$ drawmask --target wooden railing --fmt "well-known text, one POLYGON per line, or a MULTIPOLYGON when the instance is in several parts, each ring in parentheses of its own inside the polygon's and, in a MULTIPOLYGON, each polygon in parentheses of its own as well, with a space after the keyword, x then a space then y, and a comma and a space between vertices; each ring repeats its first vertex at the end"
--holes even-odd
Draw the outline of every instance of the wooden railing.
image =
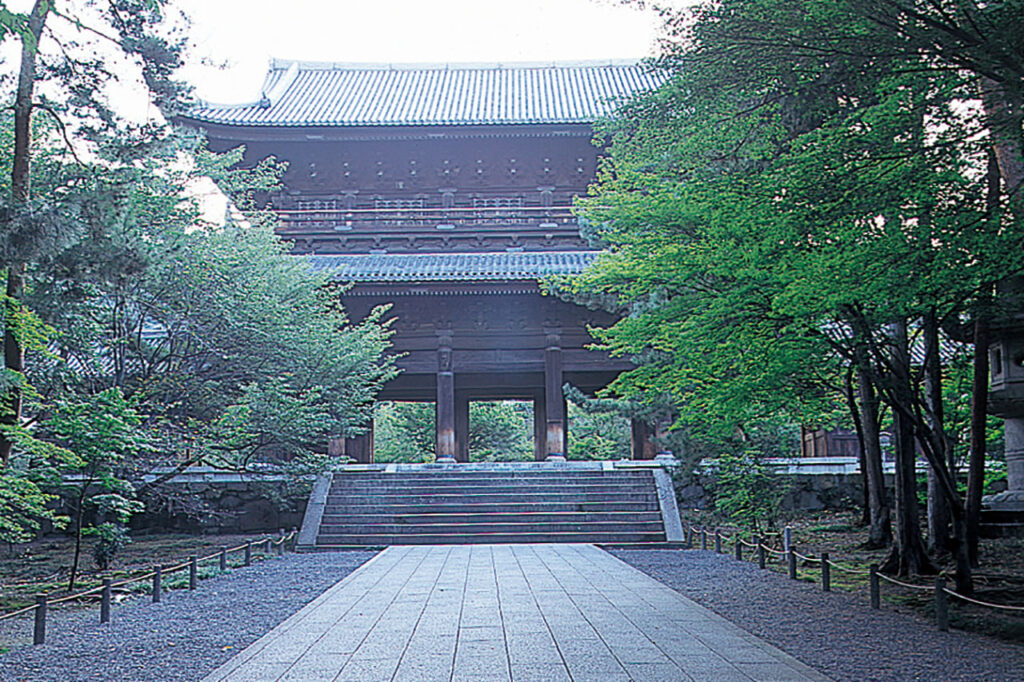
POLYGON ((277 538, 267 537, 256 541, 250 540, 243 544, 233 547, 222 547, 216 552, 201 557, 193 555, 186 561, 170 566, 155 565, 152 569, 139 575, 119 580, 103 579, 101 586, 57 598, 44 594, 35 595, 36 603, 20 609, 0 615, 0 621, 12 618, 34 611, 34 624, 33 645, 45 644, 46 623, 48 607, 67 602, 76 601, 99 594, 100 598, 100 623, 109 623, 113 589, 152 580, 151 595, 153 603, 162 602, 164 580, 168 575, 188 569, 188 590, 197 589, 199 564, 217 559, 220 572, 228 570, 228 555, 237 552, 243 552, 242 566, 251 566, 254 549, 263 548, 265 555, 271 555, 275 548, 277 556, 282 556, 289 545, 294 552, 298 532, 296 528, 287 533, 282 529, 277 538))
POLYGON ((798 560, 803 562, 805 568, 820 570, 820 583, 823 591, 831 591, 832 570, 868 577, 871 608, 879 610, 881 606, 881 581, 909 590, 931 593, 934 601, 936 625, 940 631, 949 631, 949 598, 1005 612, 1024 612, 1024 606, 1007 605, 982 601, 956 592, 948 588, 946 576, 938 575, 932 585, 923 585, 906 582, 879 572, 877 564, 872 564, 868 570, 853 568, 832 561, 829 552, 821 552, 818 557, 802 555, 792 548, 790 528, 783 533, 783 550, 776 549, 766 543, 764 537, 755 536, 753 542, 745 540, 737 532, 729 536, 717 529, 712 533, 703 527, 687 526, 686 545, 690 550, 694 547, 695 537, 699 534, 701 549, 708 550, 709 538, 713 538, 714 551, 719 554, 723 553, 723 542, 732 537, 734 559, 744 561, 744 548, 753 549, 760 570, 766 568, 768 554, 779 557, 786 563, 789 579, 798 580, 798 560))

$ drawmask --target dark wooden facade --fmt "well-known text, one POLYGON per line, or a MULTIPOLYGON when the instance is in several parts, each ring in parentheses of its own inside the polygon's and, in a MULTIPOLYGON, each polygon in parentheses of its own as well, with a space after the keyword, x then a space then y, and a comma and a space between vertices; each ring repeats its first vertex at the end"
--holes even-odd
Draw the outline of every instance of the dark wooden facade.
MULTIPOLYGON (((517 399, 534 401, 536 459, 563 457, 567 449, 566 409, 562 386, 567 382, 592 393, 630 365, 584 347, 592 342, 586 326, 610 324, 612 316, 540 294, 538 276, 577 271, 596 254, 582 239, 570 205, 594 179, 599 157, 590 122, 533 122, 307 125, 271 125, 196 119, 191 122, 205 131, 212 149, 224 150, 244 144, 246 165, 271 155, 288 163, 283 190, 268 199, 281 218, 280 236, 295 243, 293 251, 337 272, 337 278, 355 282, 342 301, 355 320, 380 304, 389 304, 395 320, 394 350, 403 373, 383 390, 382 400, 437 401, 437 457, 468 461, 468 405, 473 400, 517 399)), ((345 452, 360 461, 372 461, 372 432, 344 444, 345 452)), ((638 456, 654 455, 640 436, 634 439, 638 456)))

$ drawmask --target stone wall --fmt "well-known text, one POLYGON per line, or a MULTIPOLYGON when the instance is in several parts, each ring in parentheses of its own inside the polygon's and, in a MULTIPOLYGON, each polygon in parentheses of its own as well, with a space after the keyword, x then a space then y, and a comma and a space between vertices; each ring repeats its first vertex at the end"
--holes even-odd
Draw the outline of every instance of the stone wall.
POLYGON ((289 481, 278 475, 245 475, 225 473, 203 468, 189 471, 161 484, 152 499, 147 499, 147 511, 132 518, 130 525, 133 530, 179 531, 193 533, 225 533, 269 532, 300 526, 313 480, 289 481))
MULTIPOLYGON (((806 474, 778 473, 783 480, 784 495, 780 506, 784 511, 848 510, 861 507, 863 498, 861 475, 857 473, 810 473, 806 474)), ((681 509, 706 509, 710 502, 709 493, 714 485, 713 476, 706 474, 696 474, 686 479, 675 480, 678 503, 681 509)), ((887 476, 887 486, 892 486, 891 476, 887 476)))

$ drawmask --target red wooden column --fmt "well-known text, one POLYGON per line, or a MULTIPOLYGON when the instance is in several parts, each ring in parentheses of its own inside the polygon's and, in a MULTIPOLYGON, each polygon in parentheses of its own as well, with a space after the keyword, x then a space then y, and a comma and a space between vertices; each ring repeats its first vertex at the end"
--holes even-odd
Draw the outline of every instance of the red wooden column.
POLYGON ((643 421, 635 419, 631 421, 631 457, 635 460, 647 460, 654 459, 657 454, 655 444, 651 441, 655 431, 650 425, 643 421))
POLYGON ((437 392, 436 413, 436 461, 443 463, 454 463, 456 454, 456 442, 454 373, 452 367, 452 350, 450 346, 451 338, 443 338, 438 352, 437 392))
POLYGON ((562 359, 562 352, 560 346, 560 337, 556 334, 549 334, 546 341, 545 356, 546 459, 560 461, 565 459, 565 403, 562 387, 563 382, 562 359))
POLYGON ((546 429, 547 417, 546 410, 545 391, 541 390, 534 395, 533 406, 534 440, 534 455, 536 461, 544 461, 547 455, 547 433, 546 429))
POLYGON ((345 439, 345 455, 353 459, 358 463, 373 463, 374 433, 374 425, 372 421, 367 425, 367 431, 361 435, 345 439))
POLYGON ((456 452, 455 456, 457 461, 462 462, 469 462, 469 409, 470 401, 468 395, 463 392, 456 391, 454 408, 455 412, 454 420, 456 452))

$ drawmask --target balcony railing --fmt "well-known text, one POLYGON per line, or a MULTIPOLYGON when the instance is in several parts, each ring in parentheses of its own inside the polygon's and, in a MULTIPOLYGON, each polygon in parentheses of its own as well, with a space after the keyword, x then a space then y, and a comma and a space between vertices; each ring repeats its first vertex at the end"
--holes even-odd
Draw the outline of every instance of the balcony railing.
POLYGON ((441 230, 453 230, 462 227, 480 228, 510 226, 526 226, 557 229, 575 228, 577 222, 570 206, 473 206, 469 207, 397 207, 338 209, 300 208, 274 209, 282 222, 282 226, 286 231, 356 230, 361 231, 394 228, 441 230))

